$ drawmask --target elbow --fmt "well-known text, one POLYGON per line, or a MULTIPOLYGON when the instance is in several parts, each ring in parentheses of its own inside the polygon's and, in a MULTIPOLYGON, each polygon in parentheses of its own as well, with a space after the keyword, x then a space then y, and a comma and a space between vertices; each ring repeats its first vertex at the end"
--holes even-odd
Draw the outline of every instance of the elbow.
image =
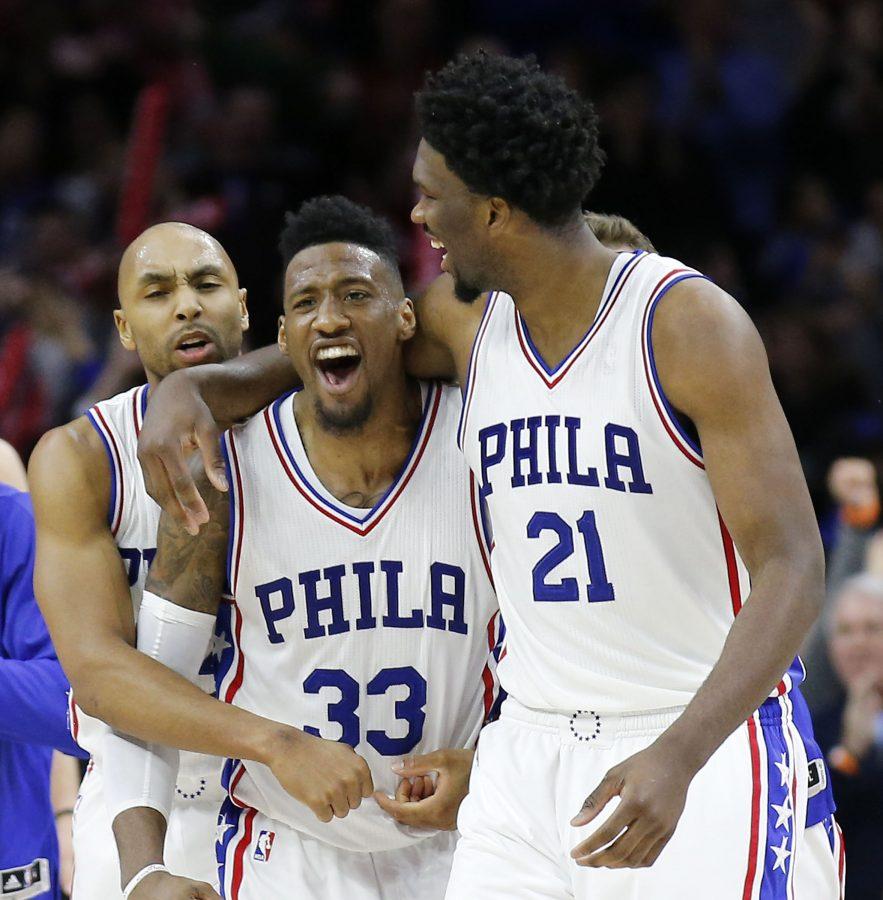
POLYGON ((796 612, 799 620, 807 633, 822 613, 825 600, 825 564, 823 548, 820 537, 816 534, 815 538, 803 548, 792 565, 796 562, 796 570, 798 574, 797 607, 796 612))
POLYGON ((110 722, 108 717, 112 703, 112 698, 117 694, 120 680, 118 667, 112 655, 91 652, 79 656, 75 662, 66 665, 65 670, 70 682, 74 698, 79 709, 90 716, 110 722))

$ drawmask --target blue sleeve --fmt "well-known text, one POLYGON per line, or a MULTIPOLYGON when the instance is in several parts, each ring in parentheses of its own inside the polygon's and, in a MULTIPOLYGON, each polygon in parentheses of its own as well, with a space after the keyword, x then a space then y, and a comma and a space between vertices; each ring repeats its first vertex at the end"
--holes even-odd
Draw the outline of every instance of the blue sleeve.
POLYGON ((3 487, 0 491, 0 739, 52 746, 72 755, 83 756, 83 752, 70 736, 67 723, 67 693, 69 685, 59 663, 33 593, 33 575, 35 536, 33 517, 28 496, 3 487))

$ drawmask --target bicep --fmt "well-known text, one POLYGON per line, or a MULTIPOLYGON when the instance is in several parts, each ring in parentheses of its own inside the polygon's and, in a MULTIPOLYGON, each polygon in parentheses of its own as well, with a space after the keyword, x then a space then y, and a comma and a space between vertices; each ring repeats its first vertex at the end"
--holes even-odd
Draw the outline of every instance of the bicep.
POLYGON ((663 303, 653 335, 654 348, 664 389, 674 406, 692 420, 698 432, 708 477, 722 517, 750 571, 774 556, 791 557, 817 554, 820 544, 813 509, 791 431, 773 386, 762 341, 749 317, 734 300, 709 284, 695 290, 695 285, 663 303))
POLYGON ((56 443, 35 450, 30 472, 37 536, 34 576, 34 590, 60 659, 72 682, 95 655, 100 654, 110 641, 121 641, 134 645, 134 619, 127 576, 116 545, 104 519, 104 512, 87 485, 94 485, 96 474, 85 469, 56 443))

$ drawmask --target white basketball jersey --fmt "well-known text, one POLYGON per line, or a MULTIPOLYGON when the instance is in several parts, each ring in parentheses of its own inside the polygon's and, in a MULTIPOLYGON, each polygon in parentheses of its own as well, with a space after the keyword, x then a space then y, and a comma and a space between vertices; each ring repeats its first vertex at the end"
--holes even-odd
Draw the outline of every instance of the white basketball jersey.
MULTIPOLYGON (((618 254, 612 266, 597 314, 587 334, 553 370, 540 357, 510 295, 495 293, 490 297, 472 349, 458 440, 478 481, 493 531, 492 570, 507 634, 499 672, 502 687, 524 705, 538 709, 625 712, 681 706, 690 701, 718 659, 730 627, 748 591, 748 573, 717 510, 696 437, 678 419, 661 389, 649 336, 657 303, 672 286, 699 273, 672 259, 637 251, 618 254)), ((777 690, 787 690, 803 674, 798 661, 777 690)))
MULTIPOLYGON (((412 450, 398 478, 373 509, 348 508, 327 491, 313 471, 294 419, 294 394, 287 394, 225 437, 232 501, 229 576, 235 601, 230 619, 234 652, 219 687, 223 698, 255 713, 352 746, 370 765, 375 788, 393 794, 398 780, 389 766, 406 755, 474 745, 480 726, 493 705, 496 688, 493 659, 499 616, 479 533, 473 480, 456 447, 455 435, 461 404, 457 389, 423 384, 423 415, 412 450)), ((231 799, 328 843, 350 850, 376 851, 411 845, 429 834, 398 825, 369 798, 344 818, 322 824, 309 809, 286 793, 267 766, 233 760, 226 775, 231 799)))
MULTIPOLYGON (((95 404, 86 414, 101 438, 106 450, 110 467, 111 491, 108 513, 108 523, 118 547, 128 578, 135 620, 137 619, 148 570, 156 552, 156 539, 161 509, 147 494, 141 468, 137 458, 137 441, 147 404, 148 386, 143 385, 95 404)), ((181 752, 178 791, 189 796, 197 791, 204 792, 220 782, 221 760, 200 754, 181 752)), ((108 729, 104 723, 83 713, 73 702, 71 710, 73 738, 94 756, 101 754, 101 739, 108 729)), ((209 694, 214 690, 214 676, 201 673, 198 684, 209 694)), ((205 663, 210 664, 213 657, 210 653, 205 663)))

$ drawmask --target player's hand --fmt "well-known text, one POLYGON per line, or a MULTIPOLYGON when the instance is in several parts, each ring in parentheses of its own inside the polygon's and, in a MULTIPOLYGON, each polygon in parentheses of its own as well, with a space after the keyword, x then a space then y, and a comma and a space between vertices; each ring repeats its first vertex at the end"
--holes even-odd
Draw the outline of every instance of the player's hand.
POLYGON ((269 765, 279 782, 288 793, 309 807, 322 822, 329 822, 334 817, 343 818, 352 810, 359 807, 363 798, 369 798, 374 790, 372 775, 366 761, 345 743, 319 738, 294 728, 288 728, 279 733, 269 765))
POLYGON ((195 535, 209 519, 208 509, 197 488, 186 460, 187 453, 197 449, 201 453, 205 473, 219 491, 227 491, 227 481, 224 463, 219 446, 220 430, 200 393, 197 382, 191 371, 186 369, 171 373, 159 384, 151 388, 150 400, 138 442, 138 456, 144 475, 146 489, 152 498, 190 533, 195 535))
POLYGON ((141 881, 130 895, 130 900, 221 900, 220 896, 209 884, 174 875, 167 872, 153 872, 141 881))
POLYGON ((375 799, 380 807, 401 824, 417 827, 450 830, 455 830, 459 807, 467 793, 474 751, 465 749, 445 749, 424 755, 405 758, 402 763, 393 765, 393 771, 401 777, 394 800, 378 790, 374 795, 375 799), (437 781, 433 784, 430 773, 437 773, 437 781))
POLYGON ((571 821, 573 827, 584 826, 596 818, 612 799, 618 795, 620 802, 608 819, 585 840, 572 849, 571 855, 581 867, 638 868, 652 865, 672 836, 685 806, 687 791, 695 773, 679 756, 657 742, 609 770, 601 782, 586 799, 580 811, 571 821))
POLYGON ((858 759, 862 759, 874 743, 877 720, 883 710, 883 677, 879 672, 883 662, 879 666, 866 672, 847 687, 847 699, 843 713, 840 743, 858 759))

